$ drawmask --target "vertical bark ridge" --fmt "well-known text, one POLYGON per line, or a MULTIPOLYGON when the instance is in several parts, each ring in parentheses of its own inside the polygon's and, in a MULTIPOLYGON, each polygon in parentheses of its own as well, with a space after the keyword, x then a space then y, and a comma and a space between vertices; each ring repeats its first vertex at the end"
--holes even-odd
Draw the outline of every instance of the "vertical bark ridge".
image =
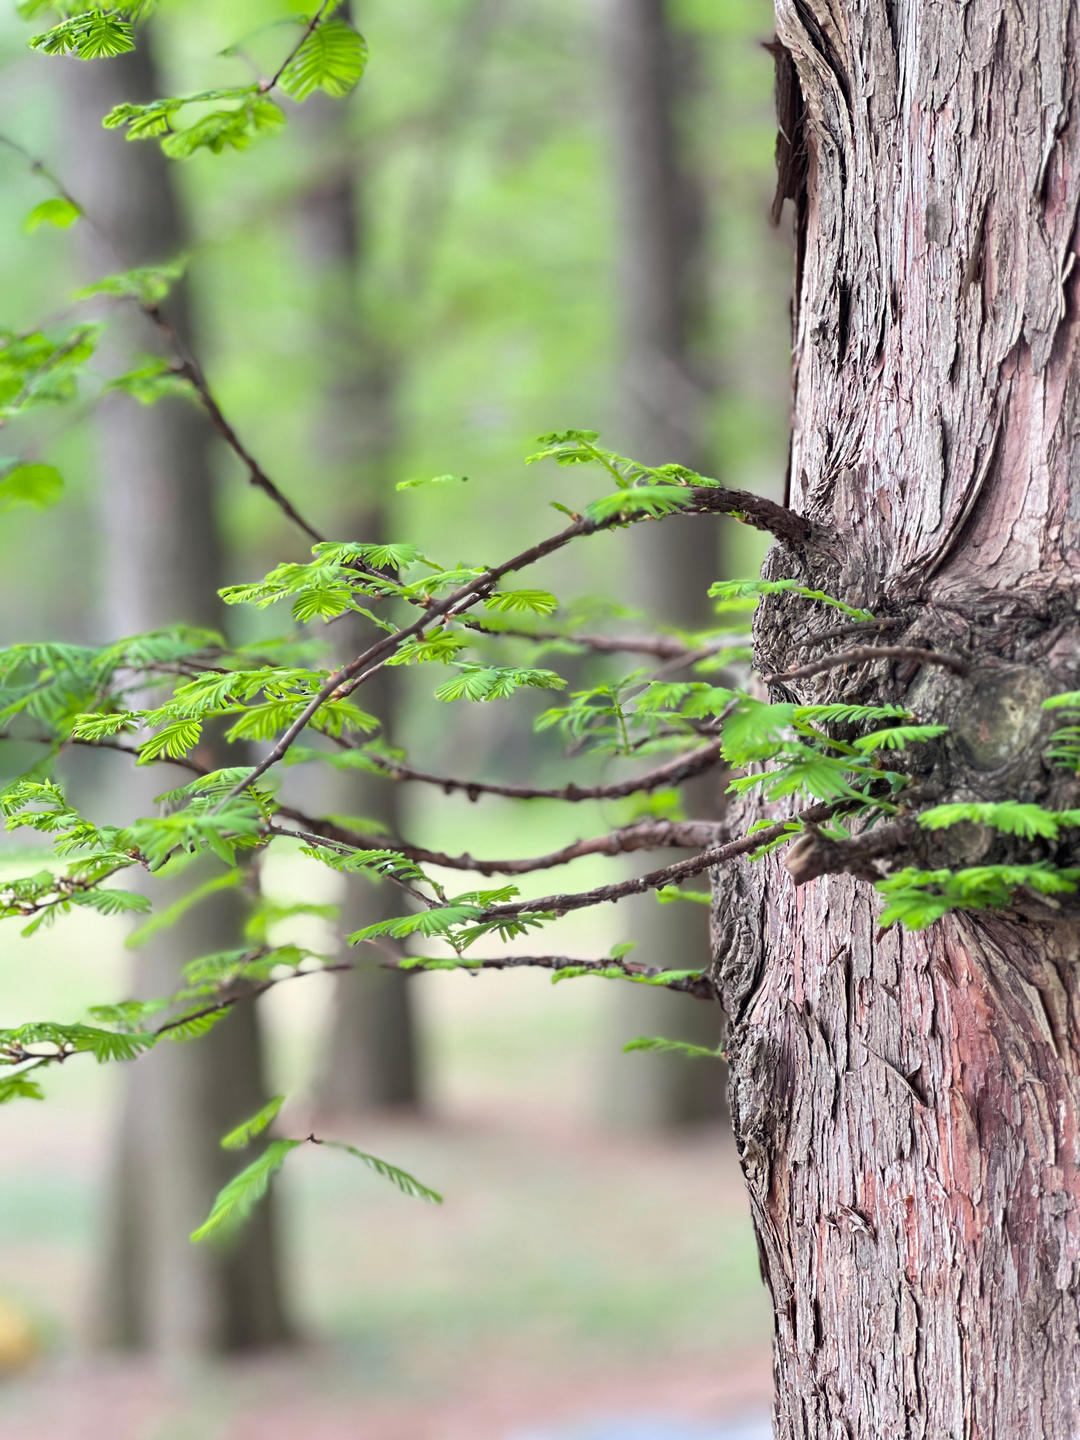
POLYGON ((1076 571, 1080 522, 1071 467, 1080 421, 1073 357, 1077 326, 1076 226, 1080 201, 1080 128, 1076 111, 1076 6, 1049 0, 1025 13, 988 3, 825 4, 818 0, 778 0, 778 36, 793 56, 804 101, 808 175, 806 247, 795 340, 798 382, 792 494, 797 507, 822 520, 863 519, 860 564, 908 592, 932 580, 943 592, 992 575, 995 585, 1038 587, 1045 569, 1076 571))
MULTIPOLYGON (((805 254, 796 305, 791 503, 833 533, 834 558, 825 565, 777 549, 766 572, 794 573, 889 614, 918 615, 923 639, 968 656, 970 682, 939 682, 915 668, 849 667, 778 692, 790 700, 901 701, 952 726, 948 798, 1045 799, 1062 783, 1040 759, 1040 699, 1080 677, 1075 601, 1080 559, 1077 222, 1080 206, 1077 9, 1072 0, 1003 8, 994 0, 777 0, 777 37, 792 55, 801 91, 807 186, 799 217, 805 254)), ((730 1015, 731 1110, 776 1319, 777 1433, 786 1440, 904 1436, 916 1440, 1074 1440, 1080 1430, 1080 935, 1048 909, 947 917, 925 932, 878 931, 878 900, 866 883, 834 875, 797 888, 775 855, 714 884, 715 977, 730 1015)), ((767 602, 757 630, 762 659, 791 651, 811 622, 767 602)))
MULTIPOLYGON (((927 935, 892 930, 875 939, 877 901, 864 885, 835 876, 796 891, 773 860, 756 885, 772 893, 762 942, 774 959, 731 1035, 732 1110, 766 1274, 775 1302, 780 1436, 1072 1437, 1080 1424, 1080 1393, 1074 1368, 1080 1348, 1080 1132, 1078 936, 1064 927, 1019 926, 1005 918, 948 918, 927 935)), ((726 1002, 738 1014, 731 986, 753 961, 752 948, 729 981, 726 1002)))

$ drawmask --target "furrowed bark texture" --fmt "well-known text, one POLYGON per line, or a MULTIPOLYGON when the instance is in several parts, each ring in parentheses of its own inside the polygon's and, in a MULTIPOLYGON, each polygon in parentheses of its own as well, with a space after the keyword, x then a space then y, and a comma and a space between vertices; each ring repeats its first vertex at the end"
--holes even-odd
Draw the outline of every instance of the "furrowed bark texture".
MULTIPOLYGON (((772 552, 765 573, 803 577, 897 622, 888 639, 959 653, 972 667, 964 679, 905 662, 849 666, 774 691, 773 698, 903 700, 923 718, 952 725, 937 762, 944 798, 1075 803, 1075 789, 1040 758, 1048 730, 1040 699, 1076 685, 1080 433, 1076 237, 1080 182, 1076 7, 1060 0, 1018 7, 931 0, 777 0, 777 30, 799 87, 783 148, 784 190, 796 200, 800 263, 796 294, 791 504, 836 537, 824 551, 772 552)), ((823 877, 797 890, 777 857, 718 877, 714 918, 718 985, 730 1015, 731 1106, 767 1280, 776 1302, 776 1431, 784 1440, 889 1436, 1069 1440, 1080 1434, 1080 988, 1077 926, 1048 908, 947 918, 924 932, 876 931, 879 903, 868 885, 848 877, 823 877)), ((767 675, 811 657, 801 643, 833 620, 785 597, 764 605, 757 634, 760 670, 767 675)))

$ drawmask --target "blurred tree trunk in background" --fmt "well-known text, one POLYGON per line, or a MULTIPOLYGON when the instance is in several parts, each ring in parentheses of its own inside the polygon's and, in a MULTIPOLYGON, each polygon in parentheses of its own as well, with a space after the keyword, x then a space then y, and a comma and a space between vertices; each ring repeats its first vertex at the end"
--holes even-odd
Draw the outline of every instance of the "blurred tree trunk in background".
MULTIPOLYGON (((362 157, 349 143, 349 107, 317 97, 310 100, 303 117, 315 152, 331 159, 328 177, 302 196, 303 243, 313 275, 323 389, 311 447, 312 458, 340 503, 330 522, 334 538, 370 541, 388 540, 386 498, 393 494, 393 460, 398 444, 397 393, 400 359, 365 316, 363 297, 367 231, 362 157)), ((371 965, 336 979, 330 1037, 319 1085, 319 1103, 330 1111, 347 1114, 389 1106, 418 1107, 421 1095, 414 1000, 415 990, 407 977, 371 965)), ((400 789, 384 778, 353 772, 333 772, 335 791, 331 810, 371 818, 393 835, 401 831, 400 789)), ((361 874, 348 877, 341 926, 345 933, 400 913, 400 894, 388 885, 374 885, 361 874)), ((387 736, 394 736, 399 671, 384 668, 363 690, 362 707, 382 720, 387 736)), ((363 622, 339 621, 334 634, 340 661, 351 659, 364 648, 363 622)))
MULTIPOLYGON (((704 221, 702 196, 688 165, 677 113, 694 87, 694 58, 680 47, 665 0, 605 0, 603 40, 608 62, 611 121, 617 191, 620 340, 619 396, 620 424, 614 447, 646 463, 678 462, 706 472, 703 434, 707 387, 695 370, 693 354, 705 303, 703 274, 704 221)), ((632 533, 634 576, 631 600, 659 621, 692 628, 709 624, 708 588, 720 573, 716 528, 674 518, 661 526, 638 527, 632 533)), ((724 1078, 718 1066, 689 1062, 680 1055, 619 1055, 605 1088, 608 1111, 618 1125, 643 1128, 719 1118, 724 1112, 724 1078)), ((708 959, 707 909, 689 901, 662 907, 650 896, 634 900, 628 937, 638 942, 637 958, 673 968, 705 967, 708 959)), ((720 1017, 709 1007, 679 995, 615 986, 615 1024, 620 1043, 640 1034, 663 1034, 714 1046, 720 1039, 720 1017)), ((687 788, 684 800, 695 817, 716 814, 715 780, 687 788)))
MULTIPOLYGON (((425 161, 410 192, 401 248, 391 275, 375 276, 370 259, 367 188, 364 155, 351 136, 348 108, 315 98, 304 109, 314 152, 330 159, 325 178, 303 197, 304 246, 316 278, 316 304, 326 381, 311 451, 344 500, 333 523, 339 539, 384 540, 400 447, 399 394, 409 357, 404 346, 366 312, 376 288, 410 310, 421 305, 448 215, 453 186, 453 151, 476 100, 478 68, 499 10, 498 0, 465 0, 444 61, 444 77, 426 119, 425 161)), ((318 1098, 328 1110, 346 1113, 387 1106, 420 1106, 423 1090, 413 986, 407 977, 372 967, 337 979, 331 1032, 318 1098)), ((333 808, 368 817, 400 835, 402 805, 398 788, 383 779, 356 774, 341 774, 333 808)), ((346 932, 400 913, 400 894, 352 876, 342 917, 346 932)), ((397 669, 385 669, 364 690, 363 707, 382 720, 387 736, 394 738, 400 679, 397 669)), ((360 628, 339 623, 340 644, 350 659, 361 649, 360 628)), ((417 334, 419 327, 410 322, 405 333, 417 334)))
MULTIPOLYGON (((103 1224, 96 1328, 100 1342, 173 1354, 239 1349, 281 1342, 287 1333, 277 1271, 273 1204, 259 1208, 234 1247, 193 1246, 188 1238, 222 1184, 248 1160, 221 1151, 219 1136, 264 1103, 261 1048, 255 1008, 240 1006, 198 1044, 165 1044, 126 1070, 103 1224)), ((96 419, 100 469, 103 583, 102 631, 111 637, 175 623, 218 626, 216 590, 223 583, 220 540, 215 517, 208 422, 192 404, 171 400, 146 408, 118 393, 101 404, 96 419)), ((99 118, 121 100, 144 101, 160 94, 146 33, 137 51, 120 59, 68 66, 72 175, 100 232, 84 226, 86 262, 95 275, 174 256, 187 239, 168 165, 156 144, 126 144, 120 132, 103 130, 99 118)), ((135 989, 142 998, 173 993, 184 961, 240 943, 239 908, 228 894, 198 905, 181 924, 157 934, 137 956, 135 989)), ((133 353, 154 343, 148 325, 131 308, 131 319, 117 317, 104 347, 104 358, 114 373, 131 366, 133 353)), ((129 814, 146 813, 155 795, 175 782, 175 773, 159 766, 136 772, 129 766, 115 776, 129 814)), ((181 290, 169 302, 170 317, 183 335, 190 328, 181 290)), ((168 902, 171 886, 154 887, 159 905, 168 902)), ((208 745, 202 758, 225 764, 208 745)))

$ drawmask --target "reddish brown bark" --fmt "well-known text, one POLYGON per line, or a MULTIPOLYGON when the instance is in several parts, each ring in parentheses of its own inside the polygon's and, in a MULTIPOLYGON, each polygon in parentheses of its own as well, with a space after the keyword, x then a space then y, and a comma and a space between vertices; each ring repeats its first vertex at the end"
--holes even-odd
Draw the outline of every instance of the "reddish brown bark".
MULTIPOLYGON (((1061 783, 1042 759, 1044 695, 1077 686, 1078 438, 1076 222, 1080 197, 1076 8, 1058 0, 1034 8, 859 0, 778 0, 778 37, 793 59, 801 96, 801 131, 788 135, 786 189, 797 198, 801 264, 796 307, 791 505, 835 537, 818 551, 774 550, 766 573, 804 576, 899 622, 889 641, 961 653, 971 667, 966 678, 907 663, 861 665, 788 682, 773 698, 898 700, 954 728, 945 748, 948 797, 1055 801, 1061 783)), ((776 1318, 777 1433, 782 1437, 1074 1438, 1080 1431, 1080 989, 1077 924, 1049 911, 946 918, 924 933, 878 932, 874 892, 850 876, 825 876, 799 889, 777 858, 718 878, 715 917, 718 983, 731 1016, 732 1113, 776 1318)), ((757 633, 761 671, 775 674, 798 663, 802 635, 829 623, 785 601, 766 606, 757 633)))

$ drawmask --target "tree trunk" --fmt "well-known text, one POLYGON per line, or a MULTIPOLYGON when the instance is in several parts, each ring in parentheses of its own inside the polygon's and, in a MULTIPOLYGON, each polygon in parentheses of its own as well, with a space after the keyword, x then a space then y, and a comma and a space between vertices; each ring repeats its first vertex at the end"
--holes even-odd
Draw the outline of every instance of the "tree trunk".
MULTIPOLYGON (((1080 525, 1075 489, 1080 450, 1076 223, 1080 202, 1077 13, 1060 0, 1032 9, 877 0, 779 0, 781 94, 799 84, 782 116, 782 188, 796 200, 800 259, 795 320, 792 506, 821 525, 826 546, 771 554, 765 573, 798 576, 898 622, 888 637, 967 655, 967 679, 901 666, 850 667, 791 687, 783 698, 906 702, 923 718, 950 724, 947 798, 1047 800, 1056 781, 1041 757, 1046 730, 1040 699, 1077 685, 1080 661, 1075 614, 1080 525)), ((862 881, 830 875, 797 889, 778 858, 716 875, 716 978, 730 1018, 731 1107, 767 1280, 775 1302, 778 1436, 1074 1440, 1080 1429, 1080 943, 1076 921, 1010 912, 948 916, 923 933, 877 930, 877 899, 862 881)), ((762 604, 757 640, 763 673, 785 668, 817 619, 786 596, 762 604)))
MULTIPOLYGON (((611 126, 616 163, 620 320, 619 447, 647 463, 677 462, 701 468, 705 389, 693 363, 694 340, 703 323, 701 191, 687 170, 679 132, 680 109, 693 85, 688 55, 682 54, 664 0, 606 0, 604 43, 608 53, 611 126)), ((632 601, 669 624, 695 628, 709 624, 708 586, 718 577, 719 555, 715 528, 673 519, 662 526, 638 527, 629 539, 634 548, 632 601)), ((682 1055, 616 1054, 617 1065, 606 1076, 604 1105, 611 1119, 621 1127, 647 1128, 719 1118, 723 1113, 723 1082, 714 1066, 688 1063, 682 1055)), ((719 1043, 719 1018, 712 1009, 675 994, 657 994, 626 985, 612 992, 613 1021, 620 1044, 640 1034, 664 1033, 705 1045, 719 1043)), ((652 896, 630 902, 631 928, 642 960, 678 955, 680 968, 707 964, 708 942, 704 909, 690 902, 660 908, 652 896)), ((717 813, 713 785, 688 786, 687 801, 699 817, 717 813)))
MULTIPOLYGON (((303 118, 320 151, 332 153, 339 164, 329 179, 303 197, 302 238, 316 281, 315 310, 326 379, 312 447, 333 495, 342 497, 332 531, 342 538, 376 541, 387 539, 387 497, 393 494, 393 460, 399 440, 397 405, 399 357, 366 321, 361 296, 367 247, 361 158, 349 145, 349 112, 341 103, 314 98, 303 118)), ((419 1106, 421 1093, 413 986, 406 977, 372 965, 337 978, 330 1038, 319 1086, 321 1104, 334 1113, 357 1114, 374 1108, 419 1106)), ((334 811, 373 818, 392 835, 401 832, 400 790, 385 778, 348 772, 335 775, 334 811)), ((349 876, 341 923, 348 932, 398 914, 401 900, 392 887, 372 885, 364 876, 349 876)), ((398 672, 385 669, 364 688, 363 706, 382 721, 385 733, 394 735, 398 672)), ((342 663, 364 649, 363 626, 341 621, 336 630, 342 663)))
MULTIPOLYGON (((204 1218, 217 1190, 243 1162, 219 1149, 219 1136, 265 1102, 260 1041, 254 1007, 242 1006, 196 1045, 162 1045, 125 1074, 122 1107, 109 1176, 96 1330, 102 1342, 168 1354, 242 1348, 278 1342, 287 1334, 277 1276, 273 1206, 258 1213, 231 1250, 191 1246, 188 1232, 204 1218)), ((214 507, 209 426, 192 404, 169 400, 147 409, 118 393, 101 403, 96 426, 102 481, 103 630, 113 636, 180 622, 216 627, 220 619, 215 594, 224 577, 214 507)), ((120 100, 147 100, 160 94, 145 33, 137 52, 121 59, 69 66, 68 93, 73 110, 73 171, 95 227, 85 231, 87 264, 97 276, 124 265, 171 258, 184 246, 184 228, 170 173, 156 144, 126 145, 118 132, 102 130, 99 117, 120 100), (122 262, 104 236, 114 237, 122 262)), ((134 985, 140 997, 168 995, 176 989, 183 961, 239 943, 239 915, 230 897, 217 897, 196 908, 182 924, 158 935, 139 956, 134 985)), ((153 339, 133 311, 129 322, 115 317, 102 353, 112 369, 120 371, 153 339)), ((163 771, 125 771, 117 782, 131 815, 152 811, 153 797, 171 783, 163 771)), ((189 330, 183 291, 170 301, 170 317, 183 334, 189 330)), ((159 906, 194 883, 189 873, 175 888, 166 883, 154 886, 159 906)))

